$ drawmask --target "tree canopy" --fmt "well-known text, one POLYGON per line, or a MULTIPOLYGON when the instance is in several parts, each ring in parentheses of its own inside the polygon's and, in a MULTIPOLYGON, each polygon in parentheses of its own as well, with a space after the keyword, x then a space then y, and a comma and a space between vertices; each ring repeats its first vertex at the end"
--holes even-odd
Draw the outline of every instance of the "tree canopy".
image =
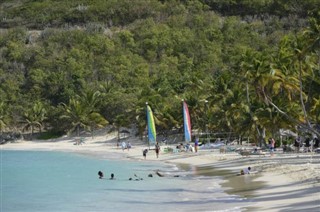
POLYGON ((62 132, 81 128, 90 130, 110 124, 116 127, 136 125, 142 135, 145 128, 145 101, 152 107, 159 130, 163 132, 182 127, 181 99, 185 99, 190 106, 190 110, 193 128, 203 131, 207 128, 211 131, 230 132, 253 138, 257 142, 275 134, 280 127, 296 130, 297 127, 305 129, 310 133, 319 135, 320 107, 320 25, 319 1, 313 0, 294 1, 274 0, 228 0, 194 0, 190 1, 164 0, 123 0, 61 1, 45 0, 39 1, 25 0, 13 1, 5 0, 0 3, 0 122, 1 132, 14 130, 18 126, 62 132))

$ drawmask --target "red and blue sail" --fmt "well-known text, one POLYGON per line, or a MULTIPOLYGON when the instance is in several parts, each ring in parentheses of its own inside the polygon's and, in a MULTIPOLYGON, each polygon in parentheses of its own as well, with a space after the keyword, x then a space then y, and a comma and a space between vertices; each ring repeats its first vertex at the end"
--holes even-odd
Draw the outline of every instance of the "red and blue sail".
POLYGON ((149 144, 155 144, 156 142, 156 131, 155 124, 154 120, 153 113, 149 105, 147 105, 147 122, 148 134, 148 138, 149 144))
POLYGON ((188 106, 184 100, 183 103, 183 112, 184 124, 184 128, 185 142, 190 142, 191 140, 191 122, 189 114, 188 106))

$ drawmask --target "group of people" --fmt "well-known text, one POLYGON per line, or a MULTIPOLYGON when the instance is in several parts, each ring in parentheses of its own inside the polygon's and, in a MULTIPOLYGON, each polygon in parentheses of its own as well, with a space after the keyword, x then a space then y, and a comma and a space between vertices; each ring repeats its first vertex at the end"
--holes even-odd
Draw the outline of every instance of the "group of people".
MULTIPOLYGON (((182 150, 194 152, 196 152, 198 151, 199 143, 199 138, 195 139, 194 147, 189 143, 184 146, 181 142, 176 148, 182 150)), ((126 149, 129 151, 129 149, 132 147, 129 141, 127 144, 124 140, 121 144, 121 147, 123 151, 126 149)), ((159 158, 160 148, 161 150, 159 143, 157 142, 156 141, 155 148, 156 157, 159 158)), ((146 159, 148 151, 149 151, 148 149, 144 149, 142 150, 142 154, 144 158, 145 159, 146 159)), ((119 146, 119 143, 116 145, 119 146)))
POLYGON ((121 144, 121 147, 123 151, 126 149, 129 151, 130 148, 132 147, 130 142, 126 143, 124 140, 121 144))
POLYGON ((320 142, 318 138, 316 137, 312 140, 308 137, 306 137, 304 143, 302 140, 300 136, 298 136, 295 140, 294 142, 295 152, 300 152, 300 148, 303 147, 305 147, 304 151, 307 152, 311 152, 311 149, 309 148, 313 147, 313 149, 315 149, 319 148, 319 146, 320 142))
MULTIPOLYGON (((291 145, 283 145, 283 151, 286 152, 290 151, 294 151, 298 154, 303 147, 303 152, 310 152, 320 147, 320 142, 318 138, 316 136, 314 139, 310 139, 310 137, 306 137, 304 141, 303 140, 300 136, 297 136, 294 140, 293 144, 294 148, 295 149, 291 149, 290 146, 291 145)), ((271 139, 268 139, 268 143, 271 154, 271 155, 275 148, 275 141, 273 138, 269 138, 271 139)))
MULTIPOLYGON (((131 180, 138 181, 143 180, 143 178, 139 177, 135 174, 134 175, 135 178, 130 177, 129 180, 130 182, 131 180)), ((150 175, 149 176, 150 178, 150 175)), ((151 175, 151 177, 152 177, 152 176, 151 175)))
MULTIPOLYGON (((129 180, 132 181, 132 180, 137 181, 143 180, 144 179, 140 177, 135 174, 134 173, 134 178, 130 177, 129 180)), ((100 179, 104 179, 104 173, 102 171, 98 171, 99 180, 100 179)), ((160 177, 164 177, 165 175, 159 172, 159 171, 158 169, 155 173, 160 177)), ((109 179, 111 180, 115 180, 115 176, 112 172, 111 175, 109 179)), ((153 175, 152 174, 148 174, 148 177, 153 177, 153 175)), ((179 175, 174 175, 174 177, 179 177, 179 175)))
MULTIPOLYGON (((104 173, 101 171, 98 172, 99 179, 103 179, 104 177, 104 173)), ((111 173, 111 175, 109 179, 112 180, 116 179, 115 178, 113 173, 111 173)))
MULTIPOLYGON (((156 153, 156 157, 159 158, 160 148, 160 146, 158 142, 156 142, 155 147, 155 149, 154 149, 156 153)), ((144 158, 145 160, 148 152, 148 149, 144 149, 142 153, 144 158)))
POLYGON ((197 152, 198 148, 198 145, 195 145, 195 147, 191 146, 193 145, 189 143, 185 145, 182 144, 184 143, 180 143, 180 144, 176 146, 176 149, 180 151, 191 152, 197 152))

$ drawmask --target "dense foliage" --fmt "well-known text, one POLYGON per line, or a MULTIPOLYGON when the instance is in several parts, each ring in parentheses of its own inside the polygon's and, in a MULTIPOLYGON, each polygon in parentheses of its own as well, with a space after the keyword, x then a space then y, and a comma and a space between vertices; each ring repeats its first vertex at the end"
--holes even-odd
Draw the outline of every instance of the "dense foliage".
POLYGON ((154 111, 158 131, 167 131, 182 127, 181 99, 185 99, 189 106, 194 129, 224 132, 233 132, 238 135, 249 136, 257 142, 277 133, 280 128, 296 130, 297 126, 317 135, 320 131, 315 127, 320 121, 320 22, 319 1, 315 0, 292 1, 278 0, 209 0, 192 0, 188 1, 164 0, 94 0, 90 1, 78 0, 71 1, 53 0, 34 1, 30 0, 4 0, 0 5, 0 123, 1 131, 14 131, 22 127, 39 130, 43 129, 61 132, 84 129, 92 130, 110 123, 118 128, 135 124, 138 128, 141 135, 145 129, 145 102, 148 102, 154 111))

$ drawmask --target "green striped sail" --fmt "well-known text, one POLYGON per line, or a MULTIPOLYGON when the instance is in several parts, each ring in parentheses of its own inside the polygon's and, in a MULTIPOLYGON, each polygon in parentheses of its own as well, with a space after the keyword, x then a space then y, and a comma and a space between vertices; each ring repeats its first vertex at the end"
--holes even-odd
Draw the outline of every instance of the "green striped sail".
POLYGON ((148 130, 148 139, 150 144, 155 144, 156 142, 156 131, 154 119, 152 111, 149 105, 147 105, 147 120, 148 124, 147 122, 148 130))

